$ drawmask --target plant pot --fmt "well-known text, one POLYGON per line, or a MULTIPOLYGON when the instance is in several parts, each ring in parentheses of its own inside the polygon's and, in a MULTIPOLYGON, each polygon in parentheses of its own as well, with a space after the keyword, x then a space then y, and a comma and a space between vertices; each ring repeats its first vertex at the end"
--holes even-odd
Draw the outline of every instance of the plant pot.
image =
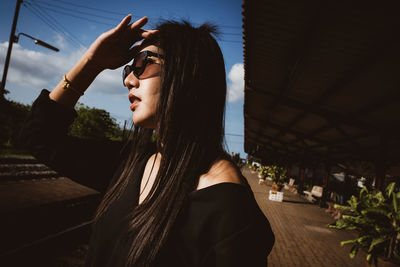
POLYGON ((387 261, 381 258, 378 258, 376 261, 372 260, 371 263, 368 263, 368 261, 366 261, 366 267, 396 267, 400 266, 390 261, 387 261))
POLYGON ((272 190, 274 190, 280 192, 282 189, 284 185, 282 184, 278 184, 274 182, 272 185, 272 190))
POLYGON ((274 191, 278 191, 278 186, 274 181, 272 185, 272 190, 274 191))
POLYGON ((278 190, 279 192, 282 191, 282 190, 284 186, 283 184, 278 184, 278 190))

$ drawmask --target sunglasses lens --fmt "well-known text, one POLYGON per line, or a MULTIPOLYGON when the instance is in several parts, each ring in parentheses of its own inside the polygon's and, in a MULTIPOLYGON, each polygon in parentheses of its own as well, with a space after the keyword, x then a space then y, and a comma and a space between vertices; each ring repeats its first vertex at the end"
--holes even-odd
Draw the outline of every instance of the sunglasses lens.
POLYGON ((140 79, 140 76, 145 72, 146 66, 146 65, 154 63, 154 59, 148 59, 148 56, 161 57, 162 59, 161 55, 155 54, 154 53, 149 55, 149 51, 144 51, 140 53, 133 59, 133 61, 132 65, 128 65, 124 67, 123 72, 123 82, 130 73, 133 72, 134 76, 138 79, 140 79))
POLYGON ((123 83, 125 86, 124 82, 126 78, 132 71, 131 66, 127 65, 126 65, 123 70, 122 76, 123 82, 123 83))
POLYGON ((137 58, 135 58, 133 63, 134 67, 133 71, 136 77, 140 76, 143 72, 146 66, 146 54, 147 53, 143 52, 139 54, 137 58))

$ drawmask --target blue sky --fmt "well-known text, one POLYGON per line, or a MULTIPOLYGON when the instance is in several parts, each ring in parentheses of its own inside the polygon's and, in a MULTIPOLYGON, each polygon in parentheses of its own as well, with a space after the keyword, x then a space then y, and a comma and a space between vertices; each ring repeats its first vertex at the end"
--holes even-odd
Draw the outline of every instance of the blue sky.
MULTIPOLYGON (((228 99, 226 113, 226 139, 229 152, 239 152, 244 158, 243 141, 244 128, 243 123, 243 57, 241 0, 169 1, 156 0, 140 1, 130 1, 118 0, 110 1, 88 0, 84 1, 74 0, 26 0, 21 7, 16 33, 21 32, 28 34, 51 44, 59 48, 61 52, 55 52, 34 44, 32 40, 22 36, 19 41, 13 48, 10 65, 8 72, 6 88, 10 91, 6 98, 20 102, 31 104, 42 88, 52 89, 62 77, 73 65, 98 35, 114 26, 127 14, 131 13, 136 19, 143 16, 149 17, 149 24, 143 28, 150 28, 161 20, 170 19, 180 20, 185 19, 197 25, 207 21, 212 22, 219 26, 221 34, 218 41, 224 55, 228 87, 228 99)), ((79 101, 85 105, 105 109, 120 123, 126 120, 131 120, 131 112, 129 108, 128 91, 122 86, 121 77, 121 69, 104 71, 89 88, 85 94, 79 101)), ((0 6, 0 68, 2 73, 15 8, 16 0, 2 0, 0 6)))

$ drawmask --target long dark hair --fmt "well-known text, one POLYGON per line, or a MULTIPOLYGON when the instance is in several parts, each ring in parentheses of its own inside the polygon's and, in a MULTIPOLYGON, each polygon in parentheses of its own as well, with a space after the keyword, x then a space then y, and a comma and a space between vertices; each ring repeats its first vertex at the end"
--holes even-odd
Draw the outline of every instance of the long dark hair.
MULTIPOLYGON (((156 116, 157 120, 156 137, 156 151, 162 155, 159 169, 154 184, 145 200, 130 213, 127 218, 126 238, 131 246, 126 262, 126 266, 151 266, 155 261, 160 250, 165 243, 180 211, 184 205, 188 194, 196 189, 200 175, 206 173, 215 161, 226 157, 223 147, 224 131, 224 117, 226 94, 226 82, 224 60, 218 44, 212 34, 216 35, 216 27, 209 24, 204 24, 197 29, 187 22, 167 21, 158 26, 159 34, 152 39, 145 40, 145 43, 154 44, 164 50, 164 60, 161 73, 161 92, 156 116), (133 240, 141 240, 133 244, 133 240)), ((152 130, 135 127, 133 135, 132 150, 116 182, 105 195, 98 209, 95 220, 97 222, 114 201, 118 199, 126 188, 127 184, 144 152, 150 146, 152 130)))

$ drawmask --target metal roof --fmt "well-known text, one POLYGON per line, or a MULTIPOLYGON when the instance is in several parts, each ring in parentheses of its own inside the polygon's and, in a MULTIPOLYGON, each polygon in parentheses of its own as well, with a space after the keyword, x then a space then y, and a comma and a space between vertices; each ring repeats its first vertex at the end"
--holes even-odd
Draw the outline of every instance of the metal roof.
POLYGON ((248 154, 261 158, 265 161, 295 163, 301 162, 305 164, 326 161, 336 162, 366 160, 371 161, 384 160, 388 164, 395 164, 400 158, 400 20, 398 16, 399 6, 398 1, 304 1, 272 0, 258 1, 244 0, 243 5, 243 20, 245 87, 244 115, 245 119, 245 150, 248 154))

